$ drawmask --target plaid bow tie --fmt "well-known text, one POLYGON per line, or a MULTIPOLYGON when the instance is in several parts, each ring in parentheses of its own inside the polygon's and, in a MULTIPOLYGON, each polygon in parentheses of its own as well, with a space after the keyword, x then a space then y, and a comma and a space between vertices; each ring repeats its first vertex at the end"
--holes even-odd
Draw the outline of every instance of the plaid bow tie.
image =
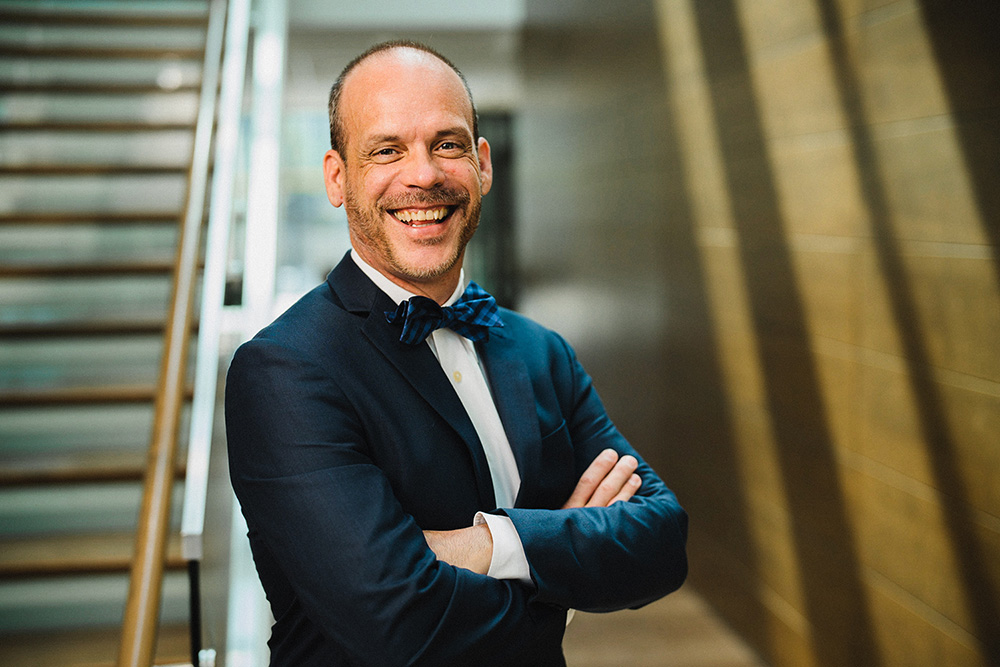
POLYGON ((387 321, 391 324, 402 325, 401 342, 413 345, 423 342, 432 331, 446 327, 473 341, 484 340, 488 338, 490 327, 503 325, 496 302, 493 297, 474 282, 470 282, 462 297, 451 307, 441 307, 434 300, 421 296, 416 296, 399 304, 396 310, 385 312, 387 321))

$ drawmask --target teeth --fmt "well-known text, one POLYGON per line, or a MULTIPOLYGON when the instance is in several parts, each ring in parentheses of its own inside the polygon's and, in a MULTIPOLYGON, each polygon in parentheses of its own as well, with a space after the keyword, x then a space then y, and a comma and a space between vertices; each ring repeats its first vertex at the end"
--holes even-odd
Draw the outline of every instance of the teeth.
POLYGON ((432 209, 403 209, 394 211, 393 214, 397 219, 404 223, 433 221, 438 221, 442 219, 448 214, 448 207, 441 207, 432 209))

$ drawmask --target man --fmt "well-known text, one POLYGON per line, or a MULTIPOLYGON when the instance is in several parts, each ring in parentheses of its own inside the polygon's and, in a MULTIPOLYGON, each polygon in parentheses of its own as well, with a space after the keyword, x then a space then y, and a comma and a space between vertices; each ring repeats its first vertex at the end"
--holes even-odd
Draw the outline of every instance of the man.
POLYGON ((568 608, 603 611, 643 605, 679 587, 686 574, 686 516, 673 495, 611 424, 585 372, 564 340, 514 312, 498 310, 488 295, 463 282, 462 259, 493 177, 488 142, 478 137, 475 110, 465 81, 450 62, 421 44, 389 43, 374 47, 347 66, 331 92, 331 149, 323 160, 327 192, 334 206, 346 206, 352 249, 325 281, 237 351, 229 371, 226 404, 231 476, 247 522, 256 565, 276 619, 270 641, 272 665, 564 665, 561 644, 568 608))

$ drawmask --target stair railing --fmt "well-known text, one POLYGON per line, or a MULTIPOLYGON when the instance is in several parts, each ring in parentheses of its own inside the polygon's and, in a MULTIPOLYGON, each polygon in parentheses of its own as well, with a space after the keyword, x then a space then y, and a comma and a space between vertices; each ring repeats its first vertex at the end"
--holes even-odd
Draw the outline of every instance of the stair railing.
MULTIPOLYGON (((212 161, 212 146, 223 44, 241 40, 244 45, 244 63, 248 18, 247 0, 233 0, 227 16, 227 0, 211 0, 200 99, 184 214, 179 233, 170 308, 168 313, 146 472, 118 659, 119 667, 147 667, 152 664, 159 621, 159 611, 170 514, 170 503, 176 468, 177 436, 187 393, 186 376, 198 272, 200 267, 201 232, 207 188, 212 161), (242 13, 243 27, 234 26, 242 13)), ((208 266, 212 259, 206 256, 206 279, 208 266)), ((220 164, 217 158, 215 168, 217 177, 220 164)))
POLYGON ((225 297, 230 236, 234 211, 233 203, 238 161, 250 21, 250 0, 229 0, 229 11, 219 99, 215 158, 206 235, 205 256, 193 398, 191 408, 185 484, 181 524, 181 542, 182 556, 188 564, 190 599, 191 651, 192 665, 212 664, 219 646, 207 648, 203 657, 200 581, 200 567, 205 552, 204 541, 210 481, 214 476, 210 469, 216 410, 223 313, 225 297))

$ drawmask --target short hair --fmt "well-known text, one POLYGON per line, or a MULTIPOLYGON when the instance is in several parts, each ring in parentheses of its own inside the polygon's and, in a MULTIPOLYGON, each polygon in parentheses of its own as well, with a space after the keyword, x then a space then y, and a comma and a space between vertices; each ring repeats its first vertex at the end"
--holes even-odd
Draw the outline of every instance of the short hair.
POLYGON ((330 90, 328 108, 330 130, 331 148, 340 153, 346 141, 345 131, 339 113, 339 106, 344 83, 348 75, 359 65, 370 57, 395 49, 408 48, 422 51, 435 57, 445 64, 458 76, 466 91, 472 114, 472 123, 473 141, 477 140, 479 136, 478 114, 469 85, 464 75, 450 60, 434 49, 424 44, 409 40, 392 40, 375 44, 349 62, 343 69, 330 90))

